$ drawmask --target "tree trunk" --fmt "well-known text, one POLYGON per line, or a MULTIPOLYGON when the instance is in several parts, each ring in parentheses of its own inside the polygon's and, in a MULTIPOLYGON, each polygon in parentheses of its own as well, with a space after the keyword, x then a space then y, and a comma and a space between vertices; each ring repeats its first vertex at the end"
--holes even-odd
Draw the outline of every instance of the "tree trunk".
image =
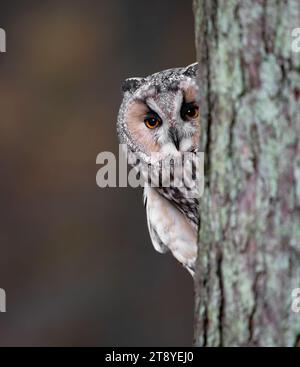
POLYGON ((300 314, 292 311, 292 291, 300 286, 300 54, 292 51, 292 30, 300 26, 300 0, 275 1, 271 0, 194 0, 197 51, 200 70, 201 147, 205 154, 205 190, 200 202, 199 254, 195 279, 195 346, 294 346, 299 342, 300 328, 300 314))

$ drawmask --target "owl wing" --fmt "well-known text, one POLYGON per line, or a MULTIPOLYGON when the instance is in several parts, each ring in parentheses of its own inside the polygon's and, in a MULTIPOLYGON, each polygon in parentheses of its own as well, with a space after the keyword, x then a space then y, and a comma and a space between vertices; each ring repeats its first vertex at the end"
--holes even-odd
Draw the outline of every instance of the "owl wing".
POLYGON ((157 190, 161 195, 175 206, 186 218, 195 229, 198 229, 199 217, 199 201, 197 197, 188 197, 186 194, 187 190, 184 188, 171 187, 169 188, 157 188, 157 190))
POLYGON ((155 220, 153 223, 152 220, 153 217, 152 212, 152 201, 150 197, 150 206, 148 200, 149 200, 148 195, 147 196, 148 192, 145 188, 144 195, 144 203, 146 210, 148 228, 151 240, 155 250, 161 253, 166 253, 168 250, 168 248, 163 242, 159 236, 155 227, 155 220))
POLYGON ((197 254, 197 232, 189 222, 183 213, 182 213, 169 201, 153 188, 149 187, 145 187, 144 191, 144 195, 146 206, 148 226, 153 245, 158 252, 163 253, 170 250, 175 258, 185 266, 192 274, 194 267, 197 254))

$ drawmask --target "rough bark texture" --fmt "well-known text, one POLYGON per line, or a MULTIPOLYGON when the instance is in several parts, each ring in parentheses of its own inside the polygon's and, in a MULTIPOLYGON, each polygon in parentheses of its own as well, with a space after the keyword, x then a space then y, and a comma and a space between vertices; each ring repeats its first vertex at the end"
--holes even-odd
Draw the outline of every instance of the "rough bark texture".
POLYGON ((300 286, 300 60, 300 54, 292 52, 292 29, 300 26, 300 0, 194 0, 197 51, 200 68, 201 111, 202 129, 201 143, 205 156, 205 191, 200 204, 199 254, 195 285, 196 298, 195 313, 195 346, 292 346, 298 343, 300 331, 300 314, 292 313, 292 290, 300 286))

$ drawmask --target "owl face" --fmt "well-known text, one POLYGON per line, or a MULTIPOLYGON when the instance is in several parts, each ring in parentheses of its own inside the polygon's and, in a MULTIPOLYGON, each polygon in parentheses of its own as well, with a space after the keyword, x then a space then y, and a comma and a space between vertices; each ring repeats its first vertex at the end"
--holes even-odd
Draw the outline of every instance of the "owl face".
POLYGON ((175 156, 184 152, 192 152, 197 151, 198 147, 200 129, 199 116, 199 106, 197 102, 197 88, 196 79, 198 64, 193 64, 187 67, 167 70, 152 75, 145 78, 131 78, 126 80, 123 84, 124 99, 120 109, 118 121, 118 130, 120 141, 128 145, 129 149, 133 152, 141 152, 148 156, 154 153, 159 153, 175 156))

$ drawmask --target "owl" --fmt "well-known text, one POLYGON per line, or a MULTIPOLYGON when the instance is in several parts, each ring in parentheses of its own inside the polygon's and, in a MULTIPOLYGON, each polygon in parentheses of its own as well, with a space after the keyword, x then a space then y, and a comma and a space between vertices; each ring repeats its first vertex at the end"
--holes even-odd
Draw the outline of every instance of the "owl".
MULTIPOLYGON (((190 195, 191 189, 186 184, 182 185, 175 184, 177 168, 182 168, 183 156, 197 153, 199 149, 200 123, 199 113, 198 92, 196 80, 199 64, 195 63, 185 67, 169 69, 141 78, 136 77, 126 79, 122 84, 123 100, 118 114, 117 130, 120 143, 124 145, 132 157, 131 164, 144 174, 151 167, 152 171, 145 181, 147 183, 144 187, 144 202, 146 210, 148 227, 153 246, 160 253, 171 251, 174 256, 193 276, 197 254, 197 239, 199 216, 198 211, 199 199, 198 195, 190 195), (165 161, 169 162, 170 177, 167 186, 161 176, 165 161), (149 176, 150 180, 156 181, 156 185, 149 184, 149 176)), ((187 164, 190 173, 194 174, 195 164, 187 164)), ((192 163, 188 158, 187 162, 192 163)))

